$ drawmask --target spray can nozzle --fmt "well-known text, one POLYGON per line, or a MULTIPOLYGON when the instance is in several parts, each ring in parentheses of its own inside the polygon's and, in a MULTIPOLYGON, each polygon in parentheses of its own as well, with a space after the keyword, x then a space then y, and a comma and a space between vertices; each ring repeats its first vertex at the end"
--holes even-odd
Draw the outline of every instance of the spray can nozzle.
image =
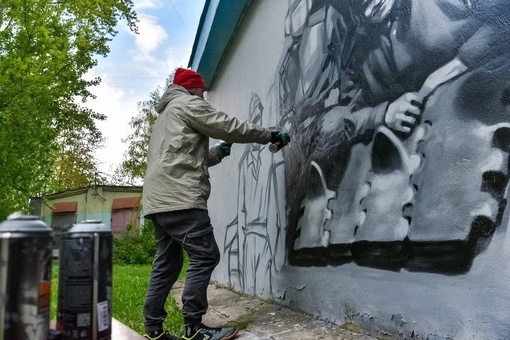
POLYGON ((271 153, 276 153, 289 143, 291 139, 290 135, 287 132, 283 131, 274 131, 276 132, 272 132, 271 143, 269 146, 269 149, 271 153))
POLYGON ((282 141, 278 140, 273 143, 270 144, 268 148, 271 153, 275 153, 277 152, 284 147, 284 145, 282 141))

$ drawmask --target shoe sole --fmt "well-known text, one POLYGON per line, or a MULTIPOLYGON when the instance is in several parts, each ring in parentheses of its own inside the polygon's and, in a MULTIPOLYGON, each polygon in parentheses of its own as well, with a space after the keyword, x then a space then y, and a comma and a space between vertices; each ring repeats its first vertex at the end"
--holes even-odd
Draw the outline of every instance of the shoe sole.
POLYGON ((239 330, 237 328, 234 333, 226 337, 223 337, 219 340, 229 340, 234 338, 237 334, 239 330))

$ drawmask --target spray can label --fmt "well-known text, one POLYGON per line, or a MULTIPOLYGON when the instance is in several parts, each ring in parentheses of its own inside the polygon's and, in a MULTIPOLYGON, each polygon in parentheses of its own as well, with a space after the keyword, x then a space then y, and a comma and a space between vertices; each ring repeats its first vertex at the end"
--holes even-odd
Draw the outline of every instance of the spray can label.
POLYGON ((111 338, 111 303, 112 271, 111 264, 112 236, 110 232, 69 232, 64 235, 61 243, 57 319, 57 329, 63 333, 65 339, 96 340, 105 340, 111 338))

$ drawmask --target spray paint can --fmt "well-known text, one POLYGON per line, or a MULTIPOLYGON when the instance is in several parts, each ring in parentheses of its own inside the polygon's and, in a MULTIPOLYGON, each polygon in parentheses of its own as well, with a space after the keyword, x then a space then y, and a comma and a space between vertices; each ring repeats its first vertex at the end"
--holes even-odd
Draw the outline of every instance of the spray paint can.
POLYGON ((48 336, 49 324, 49 312, 51 293, 52 237, 50 228, 36 216, 31 216, 15 213, 9 216, 7 220, 0 224, 0 340, 46 340, 48 336))
POLYGON ((269 146, 269 151, 272 153, 276 153, 281 149, 282 149, 284 145, 283 142, 282 142, 278 140, 273 143, 272 142, 269 146))
POLYGON ((84 221, 74 225, 63 235, 60 251, 59 283, 57 307, 57 330, 64 334, 64 339, 95 340, 111 340, 112 320, 112 254, 113 240, 111 230, 105 225, 99 221, 84 221))
MULTIPOLYGON (((272 142, 269 146, 269 148, 268 148, 271 153, 276 153, 280 150, 286 145, 290 142, 290 136, 286 133, 283 134, 287 136, 285 137, 280 137, 272 142), (284 138, 288 140, 285 141, 280 138, 284 138)), ((281 131, 276 134, 278 135, 276 136, 280 136, 281 131)))

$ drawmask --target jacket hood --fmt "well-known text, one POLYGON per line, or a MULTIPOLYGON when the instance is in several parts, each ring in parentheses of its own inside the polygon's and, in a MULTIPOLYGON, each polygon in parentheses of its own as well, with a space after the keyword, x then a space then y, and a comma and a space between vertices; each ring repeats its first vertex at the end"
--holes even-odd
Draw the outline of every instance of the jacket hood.
POLYGON ((155 108, 159 115, 160 114, 164 111, 164 110, 168 104, 170 102, 175 99, 184 95, 191 95, 188 90, 187 90, 181 86, 173 84, 171 84, 163 94, 155 108))

